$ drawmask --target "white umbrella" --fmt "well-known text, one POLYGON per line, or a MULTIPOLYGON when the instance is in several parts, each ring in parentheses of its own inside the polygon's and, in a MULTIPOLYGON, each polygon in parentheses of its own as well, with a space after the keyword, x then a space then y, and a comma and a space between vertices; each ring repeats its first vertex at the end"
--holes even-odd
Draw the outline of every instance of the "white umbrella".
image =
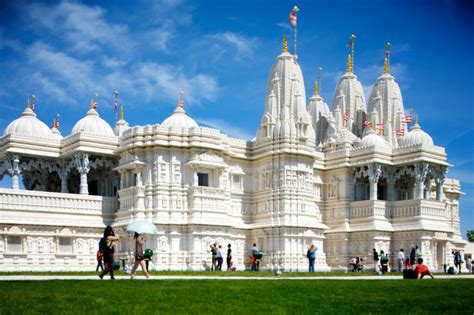
POLYGON ((147 220, 138 220, 128 224, 127 229, 127 231, 134 232, 141 234, 153 234, 157 232, 158 231, 155 225, 149 221, 147 220))

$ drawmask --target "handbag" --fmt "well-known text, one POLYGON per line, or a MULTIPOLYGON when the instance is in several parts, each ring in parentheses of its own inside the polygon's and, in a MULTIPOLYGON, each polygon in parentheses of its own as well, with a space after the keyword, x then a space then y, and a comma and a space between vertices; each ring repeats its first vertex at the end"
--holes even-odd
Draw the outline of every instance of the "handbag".
POLYGON ((144 260, 144 258, 145 258, 143 254, 140 254, 136 253, 135 255, 135 259, 138 260, 144 260))

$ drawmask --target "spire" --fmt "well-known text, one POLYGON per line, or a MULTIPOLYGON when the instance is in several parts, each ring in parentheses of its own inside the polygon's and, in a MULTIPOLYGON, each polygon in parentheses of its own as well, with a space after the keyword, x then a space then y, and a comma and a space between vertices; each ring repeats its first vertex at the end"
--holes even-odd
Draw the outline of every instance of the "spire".
POLYGON ((350 53, 347 58, 347 62, 346 71, 348 73, 352 73, 352 59, 350 53))
POLYGON ((391 44, 388 42, 387 41, 386 47, 384 63, 384 74, 388 74, 390 71, 390 50, 391 44))
POLYGON ((178 98, 177 108, 179 108, 183 109, 184 107, 184 92, 182 91, 181 90, 180 95, 178 98))
POLYGON ((356 35, 352 34, 349 41, 350 54, 351 58, 351 70, 350 72, 351 74, 354 68, 354 55, 355 41, 356 35))
POLYGON ((386 74, 390 73, 389 72, 389 68, 388 59, 386 58, 385 57, 384 62, 383 73, 386 74))
POLYGON ((120 120, 124 120, 124 110, 122 105, 120 108, 120 120))
POLYGON ((415 115, 415 125, 416 125, 420 124, 418 122, 418 115, 415 115))
POLYGON ((286 34, 284 34, 283 39, 283 43, 282 52, 284 53, 288 53, 288 45, 287 38, 286 34))
POLYGON ((315 81, 314 88, 314 95, 319 95, 319 86, 318 81, 315 81))

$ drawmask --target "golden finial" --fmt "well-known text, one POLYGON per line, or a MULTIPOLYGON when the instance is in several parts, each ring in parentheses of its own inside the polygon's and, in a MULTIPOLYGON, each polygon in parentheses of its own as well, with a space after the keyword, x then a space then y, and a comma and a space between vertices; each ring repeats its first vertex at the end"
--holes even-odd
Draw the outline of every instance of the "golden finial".
POLYGON ((296 13, 300 10, 297 6, 296 6, 293 6, 295 7, 291 10, 296 13))
POLYGON ((352 59, 350 53, 347 58, 347 62, 346 71, 348 73, 352 73, 352 59))
POLYGON ((315 81, 314 88, 314 95, 319 95, 319 85, 317 81, 315 81))
POLYGON ((282 52, 284 53, 288 53, 288 45, 287 38, 286 34, 284 34, 283 39, 283 45, 282 52))
POLYGON ((390 52, 391 44, 388 42, 387 41, 385 54, 384 67, 384 74, 388 74, 390 71, 390 52))
POLYGON ((27 108, 30 108, 30 100, 28 97, 27 104, 27 108))
POLYGON ((388 59, 386 58, 385 57, 384 62, 383 73, 386 74, 390 73, 389 72, 389 68, 388 59))
POLYGON ((90 104, 90 109, 93 109, 94 107, 94 102, 92 98, 90 104))
POLYGON ((122 105, 120 108, 120 120, 124 120, 124 110, 122 105))

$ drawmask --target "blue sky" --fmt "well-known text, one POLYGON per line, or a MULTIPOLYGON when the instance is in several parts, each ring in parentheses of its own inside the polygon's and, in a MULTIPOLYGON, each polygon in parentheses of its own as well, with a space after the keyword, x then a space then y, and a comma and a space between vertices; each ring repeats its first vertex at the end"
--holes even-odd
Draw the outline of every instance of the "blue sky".
POLYGON ((249 139, 254 138, 264 107, 264 97, 268 73, 281 49, 281 36, 286 32, 292 41, 292 32, 286 18, 295 3, 301 10, 298 16, 298 53, 309 97, 318 66, 325 68, 321 94, 329 105, 339 76, 344 72, 348 38, 352 33, 357 34, 354 71, 368 93, 376 79, 382 72, 385 42, 392 42, 391 71, 400 85, 406 108, 413 107, 424 130, 433 136, 435 144, 446 147, 450 163, 456 166, 449 171, 449 176, 460 179, 465 193, 461 200, 462 230, 474 229, 474 79, 474 24, 470 18, 474 13, 474 5, 468 1, 282 1, 149 1, 136 2, 112 1, 56 2, 0 1, 0 129, 19 116, 29 96, 35 93, 38 118, 50 125, 56 113, 61 113, 61 134, 69 134, 75 122, 84 116, 94 93, 98 93, 99 112, 110 124, 114 124, 113 91, 118 89, 120 103, 124 106, 126 119, 131 125, 158 124, 175 109, 178 92, 184 90, 186 111, 201 124, 217 128, 234 137, 249 139))

